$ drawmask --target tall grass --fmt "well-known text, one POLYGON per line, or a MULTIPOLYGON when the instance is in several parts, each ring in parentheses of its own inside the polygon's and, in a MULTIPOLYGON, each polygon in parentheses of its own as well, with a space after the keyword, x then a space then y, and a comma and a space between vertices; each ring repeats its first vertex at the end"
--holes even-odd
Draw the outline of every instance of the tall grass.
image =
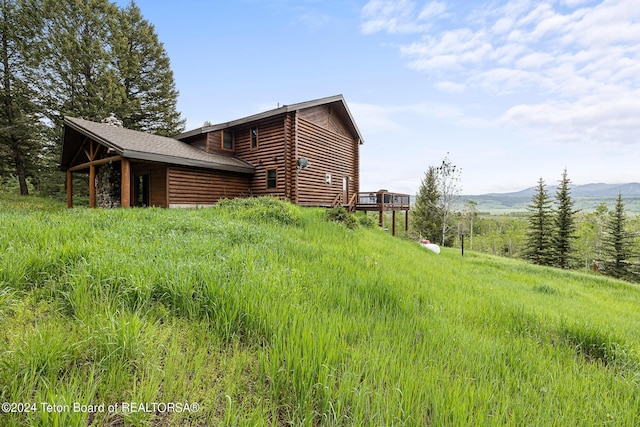
POLYGON ((640 362, 638 351, 640 289, 622 282, 532 266, 520 262, 444 249, 439 256, 381 231, 364 227, 348 228, 328 220, 323 210, 302 208, 273 199, 227 200, 214 208, 198 210, 131 209, 127 210, 46 209, 9 205, 0 210, 0 401, 95 405, 128 402, 197 402, 198 412, 58 412, 0 413, 1 425, 371 425, 632 425, 640 423, 640 362))

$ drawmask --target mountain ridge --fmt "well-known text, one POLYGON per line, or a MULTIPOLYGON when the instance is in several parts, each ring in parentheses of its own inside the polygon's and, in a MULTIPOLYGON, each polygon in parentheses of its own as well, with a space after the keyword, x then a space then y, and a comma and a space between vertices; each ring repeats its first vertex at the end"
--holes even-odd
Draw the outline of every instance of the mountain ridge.
MULTIPOLYGON (((602 203, 606 203, 609 208, 613 208, 617 196, 621 193, 625 206, 625 210, 629 213, 640 214, 640 183, 636 182, 618 184, 594 183, 570 186, 570 194, 575 203, 576 208, 587 212, 595 210, 602 203)), ((461 196, 464 201, 474 201, 477 205, 477 209, 482 212, 499 213, 525 211, 538 187, 530 187, 520 191, 501 193, 489 193, 477 195, 465 195, 461 196)), ((549 185, 545 187, 549 195, 553 200, 558 185, 549 185)))
MULTIPOLYGON (((577 197, 617 197, 619 191, 625 199, 625 196, 634 197, 640 197, 640 183, 636 182, 619 184, 593 183, 579 185, 570 185, 571 195, 577 197)), ((537 186, 533 186, 520 191, 501 193, 489 193, 477 195, 469 195, 465 197, 489 196, 510 197, 531 197, 537 190, 537 186)), ((548 185, 546 188, 550 195, 555 193, 558 185, 548 185)))

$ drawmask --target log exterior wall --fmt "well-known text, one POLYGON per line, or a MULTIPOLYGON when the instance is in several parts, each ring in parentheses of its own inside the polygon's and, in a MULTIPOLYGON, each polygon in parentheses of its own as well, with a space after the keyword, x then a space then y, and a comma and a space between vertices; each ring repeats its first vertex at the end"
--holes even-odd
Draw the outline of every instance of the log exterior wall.
MULTIPOLYGON (((343 193, 343 177, 348 179, 348 197, 359 191, 358 153, 359 149, 357 141, 352 137, 340 134, 315 123, 299 117, 298 122, 297 148, 298 156, 308 158, 311 167, 300 172, 297 178, 297 203, 301 205, 316 206, 330 206, 338 194, 343 193), (331 175, 331 184, 326 184, 327 174, 331 175)), ((342 202, 347 203, 348 199, 342 202)))
MULTIPOLYGON (((222 131, 218 130, 208 133, 206 139, 207 151, 214 153, 233 155, 250 163, 255 167, 255 173, 248 181, 248 193, 252 196, 262 196, 269 195, 288 199, 297 204, 309 206, 331 206, 337 195, 343 193, 343 179, 347 177, 348 187, 347 192, 349 196, 359 192, 359 145, 354 136, 348 131, 341 118, 333 114, 331 107, 325 105, 279 115, 248 123, 228 129, 234 133, 234 148, 233 152, 221 149, 222 131), (276 188, 267 188, 267 170, 276 170, 276 188), (303 156, 309 160, 311 166, 297 174, 297 159, 303 156), (258 147, 252 147, 251 135, 253 128, 257 128, 258 138, 258 147), (331 174, 331 184, 326 184, 327 174, 331 174)), ((189 140, 194 146, 203 147, 202 139, 193 138, 189 140)), ((341 200, 346 204, 350 200, 341 200)))
MULTIPOLYGON (((141 175, 149 175, 149 206, 161 207, 165 208, 168 207, 167 192, 167 165, 159 163, 148 163, 132 163, 132 176, 134 177, 141 175)), ((132 200, 136 200, 135 188, 132 196, 132 200)))
MULTIPOLYGON (((259 115, 255 121, 237 121, 235 126, 225 129, 212 126, 213 131, 188 137, 184 141, 194 147, 211 153, 239 158, 251 164, 255 170, 254 174, 223 171, 116 157, 121 161, 123 174, 128 176, 121 185, 122 200, 134 203, 138 200, 135 184, 138 176, 148 175, 149 193, 148 202, 150 206, 162 207, 211 205, 223 198, 245 197, 270 195, 289 200, 296 204, 308 206, 331 206, 339 195, 341 204, 347 204, 350 197, 359 192, 359 136, 351 123, 348 111, 336 102, 269 115, 259 115), (232 150, 222 148, 223 134, 228 131, 234 134, 234 145, 232 150), (297 173, 297 162, 302 156, 309 161, 309 167, 297 173), (268 171, 276 171, 275 188, 268 188, 268 171), (252 146, 252 130, 257 128, 257 147, 252 146), (348 185, 346 199, 342 188, 345 177, 348 185), (326 182, 330 174, 331 182, 326 182)), ((68 131, 78 140, 71 166, 85 165, 84 152, 93 153, 93 158, 107 155, 107 150, 87 137, 68 131)), ((69 194, 68 205, 72 203, 69 194)))
POLYGON ((212 205, 224 198, 245 197, 250 196, 248 175, 228 172, 178 167, 168 167, 168 207, 185 206, 212 205))
POLYGON ((281 115, 233 128, 235 143, 235 156, 252 164, 255 168, 255 173, 249 181, 252 196, 264 196, 269 195, 282 198, 287 197, 287 185, 285 160, 286 156, 285 133, 285 115, 281 115), (276 169, 276 188, 267 189, 267 171, 271 169, 276 169), (257 128, 257 137, 258 147, 252 148, 251 144, 251 133, 253 128, 257 128))

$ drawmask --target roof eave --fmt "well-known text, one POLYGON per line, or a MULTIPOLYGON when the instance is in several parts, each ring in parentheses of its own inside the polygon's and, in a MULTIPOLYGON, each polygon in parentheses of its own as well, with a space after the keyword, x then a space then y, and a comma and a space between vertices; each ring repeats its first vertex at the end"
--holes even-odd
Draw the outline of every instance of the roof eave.
POLYGON ((217 163, 203 160, 191 159, 173 156, 129 150, 125 150, 122 156, 131 159, 148 161, 172 164, 176 165, 196 167, 208 169, 251 174, 255 174, 255 168, 248 164, 246 166, 217 163))

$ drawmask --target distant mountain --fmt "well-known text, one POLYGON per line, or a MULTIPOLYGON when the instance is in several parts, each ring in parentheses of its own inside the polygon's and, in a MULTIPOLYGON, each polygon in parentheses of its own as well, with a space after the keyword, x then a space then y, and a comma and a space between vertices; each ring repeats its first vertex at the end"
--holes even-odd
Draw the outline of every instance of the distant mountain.
MULTIPOLYGON (((625 205, 626 213, 640 214, 640 183, 634 182, 623 184, 614 184, 596 183, 570 186, 571 196, 575 203, 576 210, 593 211, 600 203, 605 202, 611 209, 617 196, 621 192, 625 205)), ((525 211, 527 206, 531 202, 531 198, 536 191, 536 187, 531 187, 520 191, 507 193, 491 193, 480 195, 466 195, 461 197, 463 201, 471 200, 477 202, 479 212, 502 213, 525 211)), ((558 186, 553 185, 545 187, 553 200, 558 186)))
MULTIPOLYGON (((616 184, 595 183, 582 185, 571 186, 570 188, 572 197, 617 197, 618 193, 622 193, 623 198, 632 197, 640 197, 640 183, 616 184)), ((498 197, 502 198, 507 197, 524 197, 531 198, 536 191, 536 187, 531 187, 520 191, 507 193, 492 193, 476 196, 464 196, 467 197, 498 197)), ((556 184, 546 187, 550 195, 554 195, 557 188, 556 184)))

